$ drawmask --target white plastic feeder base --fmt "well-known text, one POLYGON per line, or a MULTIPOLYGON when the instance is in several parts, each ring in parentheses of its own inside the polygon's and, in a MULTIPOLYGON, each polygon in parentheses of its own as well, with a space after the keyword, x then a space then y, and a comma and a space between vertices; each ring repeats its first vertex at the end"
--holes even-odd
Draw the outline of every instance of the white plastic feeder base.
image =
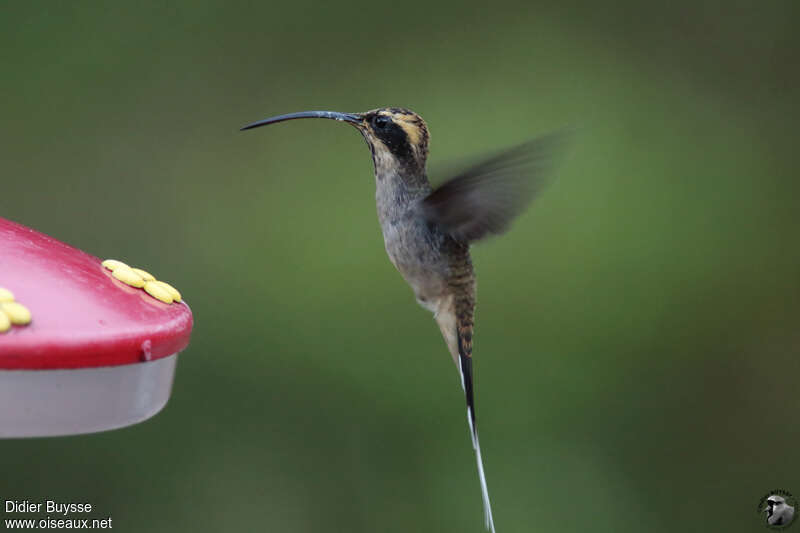
POLYGON ((119 428, 143 421, 157 414, 166 404, 170 396, 178 354, 174 354, 154 361, 117 366, 62 370, 0 370, 0 438, 70 435, 97 432, 119 428))

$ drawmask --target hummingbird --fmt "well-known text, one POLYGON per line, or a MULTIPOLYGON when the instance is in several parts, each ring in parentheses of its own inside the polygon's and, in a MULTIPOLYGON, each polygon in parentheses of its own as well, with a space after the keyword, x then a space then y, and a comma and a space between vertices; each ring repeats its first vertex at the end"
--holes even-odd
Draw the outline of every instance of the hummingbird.
POLYGON ((521 213, 548 181, 554 157, 563 135, 559 133, 546 135, 502 151, 454 174, 434 188, 429 181, 426 169, 430 135, 425 121, 412 110, 396 107, 385 107, 361 113, 346 113, 330 111, 306 111, 275 116, 244 126, 242 131, 290 120, 309 118, 331 119, 352 125, 361 133, 371 152, 374 168, 378 217, 389 259, 412 289, 418 303, 432 313, 460 375, 466 402, 468 424, 477 465, 487 530, 494 533, 495 529, 476 424, 472 365, 476 280, 470 253, 471 243, 505 232, 514 218, 521 213))

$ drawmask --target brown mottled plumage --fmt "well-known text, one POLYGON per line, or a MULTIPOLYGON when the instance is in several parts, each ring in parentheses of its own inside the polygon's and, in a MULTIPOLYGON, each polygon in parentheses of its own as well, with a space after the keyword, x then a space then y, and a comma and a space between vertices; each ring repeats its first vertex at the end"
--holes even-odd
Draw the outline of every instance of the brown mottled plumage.
POLYGON ((468 411, 468 420, 478 465, 487 528, 494 533, 494 526, 475 422, 472 367, 472 343, 476 294, 476 282, 469 251, 470 243, 485 237, 502 233, 544 185, 559 136, 551 135, 520 145, 481 162, 454 176, 435 189, 431 187, 426 173, 429 139, 428 127, 419 115, 405 108, 380 108, 361 114, 315 111, 278 116, 251 124, 246 129, 298 118, 325 118, 348 122, 361 132, 371 151, 375 172, 377 210, 387 253, 391 261, 412 289, 419 303, 432 312, 461 375, 468 411))

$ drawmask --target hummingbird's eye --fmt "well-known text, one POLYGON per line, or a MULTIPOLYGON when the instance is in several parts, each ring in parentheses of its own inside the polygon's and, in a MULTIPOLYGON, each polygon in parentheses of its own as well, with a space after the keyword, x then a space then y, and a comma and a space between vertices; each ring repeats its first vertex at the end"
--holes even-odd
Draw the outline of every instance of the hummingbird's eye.
POLYGON ((376 115, 373 119, 373 126, 378 129, 384 129, 391 123, 391 119, 385 115, 376 115))

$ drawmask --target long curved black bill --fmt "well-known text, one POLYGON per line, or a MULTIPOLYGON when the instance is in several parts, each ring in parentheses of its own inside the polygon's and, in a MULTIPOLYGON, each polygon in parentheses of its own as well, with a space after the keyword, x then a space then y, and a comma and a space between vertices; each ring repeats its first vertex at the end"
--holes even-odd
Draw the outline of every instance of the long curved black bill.
POLYGON ((292 113, 272 117, 252 123, 241 128, 240 131, 247 130, 267 125, 289 120, 308 118, 321 118, 347 122, 357 125, 361 124, 362 116, 355 114, 345 113, 330 111, 306 111, 302 112, 292 113))

